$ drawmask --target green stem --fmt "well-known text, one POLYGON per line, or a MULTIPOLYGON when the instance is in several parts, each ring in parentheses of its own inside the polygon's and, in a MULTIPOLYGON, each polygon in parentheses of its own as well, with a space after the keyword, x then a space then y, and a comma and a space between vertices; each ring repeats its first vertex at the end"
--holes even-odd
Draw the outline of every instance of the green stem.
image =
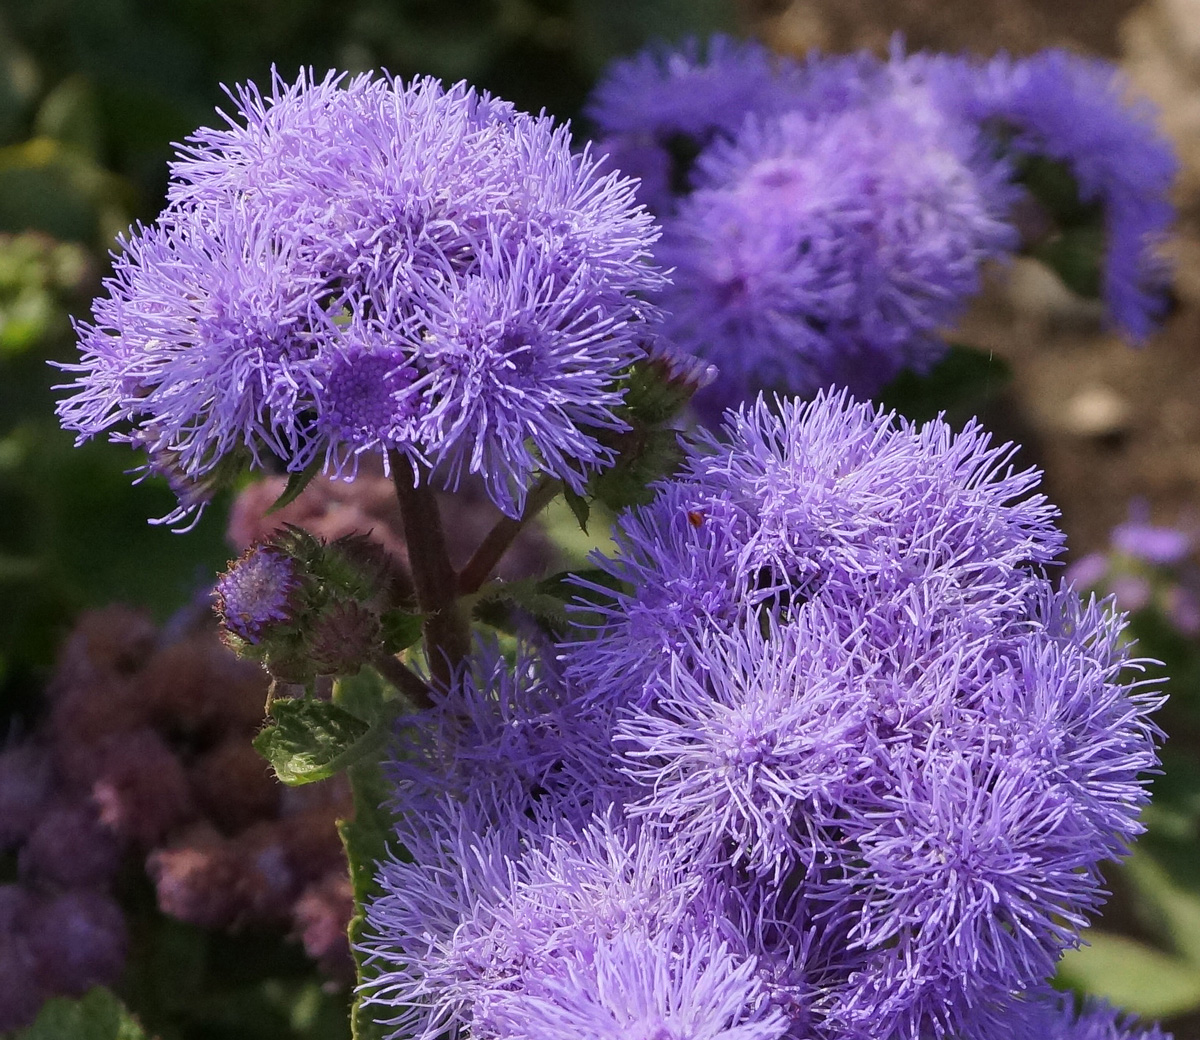
POLYGON ((383 677, 411 700, 417 707, 422 709, 432 707, 433 703, 428 686, 420 678, 395 656, 385 653, 381 653, 369 662, 383 677))
POLYGON ((416 485, 411 482, 413 471, 409 461, 395 455, 392 459, 393 480, 400 506, 410 570, 419 608, 424 617, 423 631, 426 654, 433 679, 447 687, 454 668, 469 653, 470 637, 468 624, 457 603, 457 576, 450 562, 436 499, 422 472, 416 485))
POLYGON ((472 595, 481 588, 525 525, 556 497, 561 487, 559 481, 544 477, 532 490, 527 498, 525 509, 519 519, 504 517, 495 524, 458 575, 458 592, 462 595, 472 595))

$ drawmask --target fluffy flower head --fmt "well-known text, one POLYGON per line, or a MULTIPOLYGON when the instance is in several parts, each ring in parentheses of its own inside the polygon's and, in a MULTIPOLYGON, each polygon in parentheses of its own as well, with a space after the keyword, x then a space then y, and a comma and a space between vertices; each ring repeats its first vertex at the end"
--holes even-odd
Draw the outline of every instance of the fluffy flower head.
POLYGON ((200 482, 234 454, 298 472, 317 462, 336 475, 351 475, 364 451, 401 459, 454 485, 464 471, 478 472, 501 509, 518 514, 533 474, 542 470, 580 489, 588 474, 612 459, 597 432, 621 428, 619 376, 642 351, 653 309, 637 300, 663 280, 646 258, 656 231, 633 202, 631 182, 600 172, 588 153, 572 154, 566 129, 458 84, 302 74, 293 85, 274 79, 269 95, 243 86, 225 128, 197 130, 173 164, 168 206, 153 225, 130 231, 91 323, 79 324, 84 353, 59 416, 83 438, 105 431, 165 458, 187 479, 200 482))

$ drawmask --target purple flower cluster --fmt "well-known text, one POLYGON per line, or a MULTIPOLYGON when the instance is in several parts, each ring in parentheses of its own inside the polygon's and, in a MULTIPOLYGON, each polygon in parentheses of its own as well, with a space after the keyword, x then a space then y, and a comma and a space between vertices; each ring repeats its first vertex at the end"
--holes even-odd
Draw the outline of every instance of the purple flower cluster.
POLYGON ((716 37, 704 53, 694 41, 675 53, 650 52, 616 65, 594 92, 588 111, 613 162, 642 177, 641 197, 663 218, 664 235, 656 254, 675 274, 660 296, 672 342, 717 364, 723 379, 698 400, 706 413, 768 389, 808 396, 831 384, 872 395, 904 369, 924 371, 942 356, 941 334, 979 290, 982 266, 1017 250, 1021 163, 1031 155, 1063 163, 1078 183, 1079 203, 1101 209, 1104 233, 1103 291, 1113 322, 1135 340, 1144 340, 1164 312, 1166 271, 1157 251, 1173 215, 1168 195, 1176 164, 1147 107, 1128 105, 1113 67, 1051 50, 1026 59, 981 63, 949 56, 894 53, 886 63, 867 55, 772 61, 761 48, 716 37))
MULTIPOLYGON (((71 396, 58 407, 63 423, 85 439, 107 430, 147 451, 151 470, 172 473, 181 487, 218 480, 225 466, 274 464, 296 473, 316 464, 336 475, 352 475, 366 452, 402 458, 415 469, 430 467, 450 486, 467 471, 480 474, 498 507, 518 515, 533 476, 541 470, 581 491, 587 475, 612 461, 600 433, 621 429, 619 377, 637 356, 655 311, 639 299, 664 281, 647 256, 657 230, 633 200, 633 182, 601 171, 589 153, 572 154, 567 129, 460 84, 447 88, 434 81, 302 74, 293 85, 276 78, 269 94, 241 86, 225 128, 197 130, 173 163, 168 205, 153 225, 136 227, 124 241, 93 322, 78 326, 84 349, 71 396)), ((195 509, 196 496, 184 494, 180 513, 195 509)))
POLYGON ((1076 180, 1081 201, 1102 208, 1105 237, 1102 292, 1113 324, 1138 343, 1153 333, 1165 310, 1169 270, 1160 250, 1175 215, 1168 195, 1179 165, 1169 145, 1156 129, 1157 113, 1148 101, 1128 101, 1128 84, 1111 64, 1051 50, 1018 60, 1003 55, 980 67, 957 59, 915 57, 912 61, 923 64, 943 103, 1001 136, 1014 156, 1041 156, 1064 163, 1076 180))
POLYGON ((1078 1015, 1045 987, 1061 951, 1074 945, 1103 896, 1098 867, 1135 836, 1158 733, 1149 717, 1159 704, 1121 638, 1121 619, 1053 584, 1045 572, 1063 546, 1033 472, 1014 469, 1011 445, 994 446, 975 425, 956 435, 942 422, 913 426, 838 394, 800 405, 761 402, 730 416, 722 440, 705 437, 652 502, 619 518, 615 559, 597 561, 620 586, 582 584, 593 638, 525 652, 514 665, 487 648, 415 725, 393 767, 396 847, 378 871, 383 893, 368 906, 368 999, 396 1036, 549 1037, 936 1038, 1155 1036, 1095 1006, 1078 1015))

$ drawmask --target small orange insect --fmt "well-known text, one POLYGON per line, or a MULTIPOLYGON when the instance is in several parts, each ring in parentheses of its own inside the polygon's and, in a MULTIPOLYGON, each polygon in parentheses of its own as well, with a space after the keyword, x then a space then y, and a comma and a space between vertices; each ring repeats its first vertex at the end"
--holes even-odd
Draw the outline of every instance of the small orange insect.
POLYGON ((698 510, 688 510, 686 515, 689 523, 694 527, 698 528, 702 526, 705 520, 705 512, 698 510))

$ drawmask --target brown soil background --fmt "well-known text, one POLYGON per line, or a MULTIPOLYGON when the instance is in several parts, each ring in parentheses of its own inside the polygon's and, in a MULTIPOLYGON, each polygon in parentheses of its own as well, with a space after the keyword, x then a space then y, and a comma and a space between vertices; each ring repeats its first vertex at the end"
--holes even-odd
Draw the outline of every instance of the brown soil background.
POLYGON ((1160 333, 1140 349, 1131 347, 1103 328, 1098 307, 1072 297, 1055 279, 1034 265, 1021 264, 994 283, 957 330, 956 340, 993 351, 1012 365, 1014 383, 982 416, 998 435, 1025 444, 1027 457, 1045 470, 1048 495, 1060 506, 1073 556, 1106 546, 1110 529, 1125 518, 1131 498, 1145 498, 1157 522, 1200 526, 1200 0, 831 0, 742 0, 742 11, 752 31, 779 51, 802 54, 813 48, 837 52, 866 47, 883 53, 896 32, 902 33, 909 48, 993 54, 1002 49, 1019 55, 1052 45, 1121 61, 1136 92, 1150 96, 1160 107, 1163 128, 1174 139, 1185 165, 1176 190, 1180 213, 1177 238, 1169 248, 1176 262, 1177 308, 1160 333))

